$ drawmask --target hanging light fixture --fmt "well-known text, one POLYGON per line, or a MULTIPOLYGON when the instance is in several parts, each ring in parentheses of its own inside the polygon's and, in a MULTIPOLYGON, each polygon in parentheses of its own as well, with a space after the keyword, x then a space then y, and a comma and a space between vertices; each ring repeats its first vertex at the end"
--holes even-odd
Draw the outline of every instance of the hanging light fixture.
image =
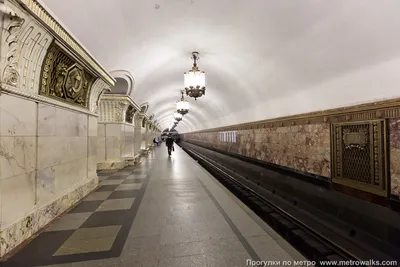
POLYGON ((182 96, 180 101, 177 102, 177 113, 179 113, 183 115, 187 114, 189 111, 189 102, 184 99, 184 91, 181 91, 182 96))
POLYGON ((205 95, 205 73, 204 71, 200 71, 197 66, 197 61, 199 58, 199 53, 197 52, 193 52, 192 54, 192 58, 194 61, 193 65, 192 70, 189 71, 184 73, 184 81, 186 93, 189 96, 195 98, 195 100, 203 95, 205 95))
POLYGON ((174 114, 174 119, 179 122, 180 121, 181 121, 183 116, 181 116, 183 115, 177 112, 175 113, 174 114))

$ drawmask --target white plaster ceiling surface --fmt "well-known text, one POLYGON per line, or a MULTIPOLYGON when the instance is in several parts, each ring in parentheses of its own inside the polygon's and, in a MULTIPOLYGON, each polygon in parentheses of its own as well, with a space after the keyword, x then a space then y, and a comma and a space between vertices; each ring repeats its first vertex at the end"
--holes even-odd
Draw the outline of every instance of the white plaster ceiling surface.
POLYGON ((177 131, 184 132, 331 108, 399 96, 400 80, 400 18, 400 0, 373 1, 357 0, 313 0, 291 1, 268 0, 69 0, 41 0, 57 16, 107 70, 127 70, 134 76, 135 84, 131 94, 137 103, 149 102, 149 114, 154 113, 162 129, 169 127, 183 84, 183 73, 192 67, 191 51, 200 52, 199 68, 206 72, 206 95, 195 101, 190 98, 191 110, 178 125, 177 131))

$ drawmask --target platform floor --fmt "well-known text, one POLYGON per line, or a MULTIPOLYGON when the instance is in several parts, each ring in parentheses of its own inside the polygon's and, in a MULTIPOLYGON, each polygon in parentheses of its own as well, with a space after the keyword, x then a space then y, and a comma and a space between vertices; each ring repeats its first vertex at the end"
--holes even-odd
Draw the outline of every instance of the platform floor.
POLYGON ((126 266, 144 267, 167 266, 185 267, 196 266, 219 267, 250 266, 248 260, 265 260, 272 261, 305 260, 302 256, 226 189, 213 177, 177 146, 171 158, 168 157, 166 147, 163 145, 154 149, 147 157, 143 157, 140 165, 113 172, 99 172, 100 187, 89 195, 73 209, 56 220, 36 238, 7 261, 3 266, 69 266, 73 267, 126 266))

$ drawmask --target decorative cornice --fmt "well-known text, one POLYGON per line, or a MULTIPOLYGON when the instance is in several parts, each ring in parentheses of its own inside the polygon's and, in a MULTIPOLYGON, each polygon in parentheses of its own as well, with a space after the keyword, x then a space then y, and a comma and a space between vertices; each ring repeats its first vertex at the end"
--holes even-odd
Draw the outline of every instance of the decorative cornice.
POLYGON ((40 23, 44 26, 54 34, 56 39, 58 39, 68 46, 76 53, 91 67, 110 85, 114 87, 115 79, 86 51, 80 43, 71 36, 67 31, 51 14, 39 3, 35 0, 15 0, 20 4, 32 15, 38 19, 40 23))
POLYGON ((192 132, 190 133, 203 133, 221 131, 243 130, 264 128, 285 127, 300 125, 314 124, 335 123, 344 122, 361 121, 377 119, 393 118, 400 117, 400 98, 386 100, 345 107, 307 113, 271 119, 240 124, 203 130, 192 132))

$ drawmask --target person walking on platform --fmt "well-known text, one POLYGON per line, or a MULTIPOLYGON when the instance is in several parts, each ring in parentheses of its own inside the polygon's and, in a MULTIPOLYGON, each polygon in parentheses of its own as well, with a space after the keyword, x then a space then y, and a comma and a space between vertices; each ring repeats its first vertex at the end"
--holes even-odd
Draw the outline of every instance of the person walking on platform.
POLYGON ((153 140, 153 143, 157 145, 158 146, 159 145, 155 137, 153 140))
POLYGON ((168 149, 168 155, 171 156, 171 152, 174 151, 174 141, 170 135, 169 135, 166 140, 166 145, 168 149))

